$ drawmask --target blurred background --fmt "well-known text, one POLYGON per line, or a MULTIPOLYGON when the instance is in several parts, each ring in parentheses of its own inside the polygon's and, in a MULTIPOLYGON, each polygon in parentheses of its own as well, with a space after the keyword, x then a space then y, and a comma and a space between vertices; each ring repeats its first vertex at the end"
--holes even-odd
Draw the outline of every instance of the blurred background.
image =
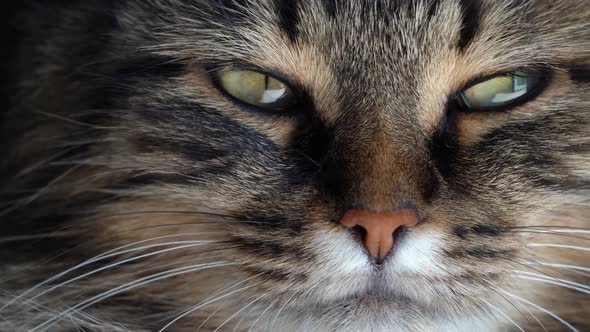
POLYGON ((0 113, 4 113, 10 106, 10 97, 12 93, 10 88, 12 83, 12 70, 13 66, 15 45, 19 38, 18 27, 18 17, 17 12, 30 4, 31 0, 7 0, 1 1, 0 8, 0 22, 1 28, 2 46, 0 54, 0 113))

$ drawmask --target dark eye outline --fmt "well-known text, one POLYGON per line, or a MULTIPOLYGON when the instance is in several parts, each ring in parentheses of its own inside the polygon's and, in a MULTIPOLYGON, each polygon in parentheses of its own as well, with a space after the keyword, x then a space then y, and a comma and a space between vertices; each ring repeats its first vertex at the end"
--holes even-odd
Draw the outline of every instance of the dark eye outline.
POLYGON ((257 67, 247 64, 216 64, 218 65, 208 67, 207 70, 211 81, 218 91, 226 98, 243 110, 264 115, 279 116, 293 116, 300 110, 304 109, 304 105, 308 103, 308 98, 304 91, 302 85, 294 81, 282 73, 257 67), (286 85, 291 91, 295 99, 295 103, 287 108, 274 110, 260 107, 248 103, 239 99, 227 92, 221 83, 219 75, 222 71, 228 69, 239 71, 251 71, 271 77, 286 85))
POLYGON ((514 70, 501 72, 483 76, 477 77, 471 80, 455 93, 455 101, 462 111, 471 113, 496 112, 506 112, 525 104, 533 100, 541 94, 549 84, 552 78, 551 71, 546 68, 537 69, 522 68, 514 70), (539 79, 537 84, 529 91, 504 105, 479 108, 474 108, 467 105, 463 98, 462 94, 470 88, 476 85, 498 77, 507 76, 516 76, 518 72, 523 72, 529 74, 538 75, 539 79))

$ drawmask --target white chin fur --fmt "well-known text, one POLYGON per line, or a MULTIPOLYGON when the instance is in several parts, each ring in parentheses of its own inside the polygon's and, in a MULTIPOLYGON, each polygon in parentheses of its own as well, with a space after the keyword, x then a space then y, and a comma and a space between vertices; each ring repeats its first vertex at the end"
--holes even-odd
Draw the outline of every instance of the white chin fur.
POLYGON ((492 327, 487 331, 493 331, 494 324, 483 316, 472 313, 465 313, 468 318, 451 321, 435 318, 436 315, 427 313, 418 303, 427 304, 435 301, 436 294, 426 285, 421 286, 407 279, 411 276, 431 276, 443 277, 446 273, 441 264, 440 250, 444 245, 444 239, 433 229, 414 229, 404 235, 396 246, 394 252, 379 272, 374 268, 361 245, 347 231, 317 232, 311 245, 319 251, 318 255, 321 262, 310 274, 310 290, 305 300, 316 304, 315 309, 305 308, 299 310, 292 308, 284 308, 281 319, 275 322, 275 329, 283 331, 298 331, 305 330, 324 331, 328 330, 349 331, 483 331, 482 326, 492 327), (375 289, 375 285, 391 294, 398 294, 417 302, 413 304, 406 303, 398 305, 394 302, 384 302, 380 300, 362 299, 363 295, 375 289), (342 314, 340 301, 344 301, 356 308, 346 315, 342 314))
POLYGON ((352 315, 342 315, 336 310, 327 310, 323 312, 284 310, 276 317, 276 312, 272 310, 267 313, 265 318, 261 319, 257 325, 260 329, 255 331, 279 331, 283 332, 306 331, 347 331, 362 332, 366 331, 377 332, 412 332, 416 331, 433 332, 469 332, 473 331, 484 332, 502 331, 494 317, 482 314, 467 314, 462 318, 458 318, 452 321, 445 319, 437 319, 422 313, 416 308, 403 311, 365 309, 360 308, 352 315))

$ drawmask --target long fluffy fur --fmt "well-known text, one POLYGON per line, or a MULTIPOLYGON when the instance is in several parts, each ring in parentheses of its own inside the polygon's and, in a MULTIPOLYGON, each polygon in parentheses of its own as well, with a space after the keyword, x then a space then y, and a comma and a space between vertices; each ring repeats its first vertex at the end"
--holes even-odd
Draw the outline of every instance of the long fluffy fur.
POLYGON ((93 331, 172 331, 215 330, 404 331, 433 330, 588 329, 588 241, 590 229, 590 108, 588 70, 590 63, 590 12, 585 1, 466 1, 454 0, 408 1, 135 0, 131 1, 31 1, 15 18, 21 37, 10 66, 15 75, 11 88, 12 102, 0 125, 4 156, 0 164, 0 232, 0 330, 69 331, 76 328, 93 331), (216 88, 208 73, 225 66, 246 65, 286 77, 299 87, 305 101, 296 112, 279 116, 256 113, 233 103, 216 88), (453 96, 474 78, 522 68, 537 68, 550 73, 544 91, 533 100, 508 112, 469 114, 453 109, 453 96), (336 222, 349 207, 394 210, 411 202, 420 212, 421 224, 403 233, 390 259, 380 267, 373 265, 352 233, 336 222))

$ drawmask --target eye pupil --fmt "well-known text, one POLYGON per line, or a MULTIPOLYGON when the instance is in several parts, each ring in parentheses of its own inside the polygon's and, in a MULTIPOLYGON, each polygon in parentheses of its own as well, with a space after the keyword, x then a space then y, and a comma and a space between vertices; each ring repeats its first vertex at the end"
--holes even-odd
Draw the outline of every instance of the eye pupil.
POLYGON ((296 104, 296 98, 291 88, 281 81, 269 75, 255 71, 225 69, 217 72, 217 79, 222 89, 231 96, 238 100, 251 106, 271 111, 283 111, 296 104))
POLYGON ((459 95, 460 99, 466 108, 475 111, 479 111, 510 107, 513 106, 531 96, 531 92, 535 91, 541 81, 541 77, 538 73, 530 72, 513 72, 515 73, 496 76, 476 84, 462 91, 459 95))

